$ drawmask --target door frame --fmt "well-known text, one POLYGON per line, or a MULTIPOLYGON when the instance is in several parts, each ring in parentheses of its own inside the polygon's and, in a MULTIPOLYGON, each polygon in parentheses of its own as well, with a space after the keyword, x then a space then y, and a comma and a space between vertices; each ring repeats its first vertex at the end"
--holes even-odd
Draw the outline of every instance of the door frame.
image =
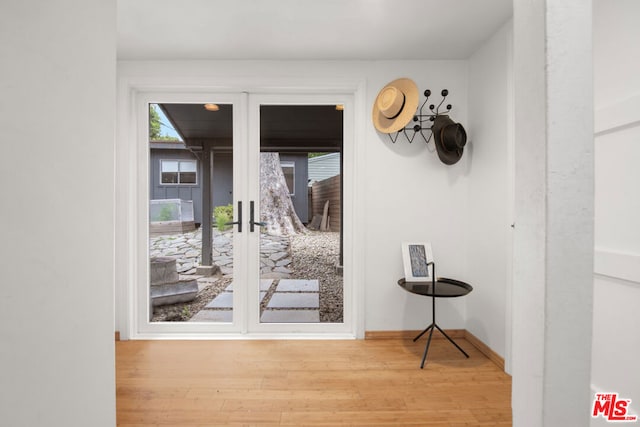
MULTIPOLYGON (((354 225, 349 213, 353 211, 353 183, 352 170, 345 166, 341 178, 345 183, 343 194, 344 208, 345 213, 342 227, 345 232, 344 246, 343 293, 343 323, 261 323, 259 306, 260 250, 260 233, 248 233, 249 267, 248 332, 260 334, 268 333, 285 334, 349 334, 352 330, 353 317, 354 281, 350 273, 354 265, 352 257, 353 234, 350 232, 354 225)), ((253 93, 248 95, 248 111, 249 139, 248 147, 251 154, 257 154, 247 158, 248 183, 248 200, 255 202, 256 211, 260 213, 260 163, 259 159, 260 147, 260 106, 265 105, 344 105, 343 128, 343 145, 341 155, 346 166, 354 163, 354 136, 353 115, 354 107, 353 96, 349 94, 305 93, 280 93, 275 91, 266 93, 253 93)))
MULTIPOLYGON (((224 79, 227 83, 221 85, 219 79, 191 78, 186 81, 179 78, 120 78, 118 85, 118 101, 115 175, 116 179, 115 222, 116 330, 120 332, 120 339, 174 339, 285 338, 364 338, 364 233, 362 222, 354 220, 363 216, 363 190, 362 175, 364 146, 363 142, 366 104, 365 82, 359 79, 309 79, 292 85, 286 81, 262 80, 258 78, 236 79, 224 79), (349 150, 345 139, 345 167, 353 172, 344 178, 344 192, 350 195, 344 214, 345 229, 350 231, 345 236, 345 284, 349 281, 350 295, 344 295, 345 316, 343 324, 333 324, 324 330, 318 327, 288 331, 272 326, 248 329, 247 310, 251 297, 233 298, 244 302, 234 307, 234 320, 233 324, 198 323, 154 324, 149 322, 139 310, 141 298, 148 298, 138 284, 148 282, 148 205, 149 177, 148 130, 140 123, 147 123, 147 102, 199 102, 213 95, 234 101, 234 137, 246 139, 249 130, 236 123, 248 123, 248 93, 252 95, 273 95, 326 96, 345 104, 345 129, 350 128, 352 139, 349 150)), ((237 271, 239 281, 247 272, 237 271)), ((234 179, 234 194, 236 185, 246 185, 234 179)))
MULTIPOLYGON (((246 97, 239 93, 198 92, 192 93, 146 91, 138 93, 135 100, 138 136, 136 142, 138 147, 137 180, 139 197, 137 201, 138 211, 134 220, 136 227, 136 278, 131 290, 133 299, 132 307, 135 330, 140 337, 179 338, 185 334, 191 338, 195 335, 205 337, 210 334, 245 333, 247 328, 246 316, 246 291, 244 287, 234 286, 233 317, 232 322, 148 322, 150 305, 149 298, 149 210, 149 179, 148 104, 155 103, 203 104, 209 102, 233 105, 233 144, 234 148, 233 165, 233 205, 237 206, 236 195, 241 195, 246 187, 245 178, 241 172, 244 167, 242 159, 246 145, 246 126, 242 125, 246 117, 246 97), (146 192, 141 191, 146 187, 146 192)), ((247 258, 243 250, 246 246, 244 233, 234 233, 233 241, 234 251, 234 280, 247 281, 246 269, 235 267, 247 258)), ((203 168, 211 165, 201 164, 203 168)), ((235 217, 240 213, 234 212, 235 217)))

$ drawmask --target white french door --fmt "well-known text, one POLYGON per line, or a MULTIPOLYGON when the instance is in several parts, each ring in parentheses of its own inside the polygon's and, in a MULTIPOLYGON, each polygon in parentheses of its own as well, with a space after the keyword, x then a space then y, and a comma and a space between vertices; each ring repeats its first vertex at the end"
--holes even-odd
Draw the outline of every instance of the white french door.
MULTIPOLYGON (((347 256, 341 274, 333 274, 338 277, 333 286, 340 288, 331 290, 334 304, 343 306, 336 309, 342 311, 338 321, 327 321, 324 315, 327 305, 323 298, 330 299, 322 292, 329 292, 322 279, 311 275, 296 276, 292 279, 273 272, 269 265, 269 245, 273 244, 269 235, 256 229, 248 234, 249 289, 248 294, 248 332, 286 334, 338 334, 353 332, 353 287, 350 278, 351 258, 347 256), (268 303, 263 302, 266 296, 268 303)), ((347 107, 336 112, 337 106, 353 105, 351 97, 342 95, 265 93, 248 95, 248 118, 247 195, 254 208, 254 217, 258 218, 263 210, 260 202, 265 199, 261 185, 261 156, 268 154, 278 154, 281 162, 288 151, 294 157, 307 156, 308 152, 322 149, 302 139, 293 143, 279 144, 276 136, 268 140, 269 131, 261 127, 276 127, 268 121, 274 117, 281 117, 278 111, 286 112, 289 116, 291 131, 300 125, 301 117, 308 117, 309 111, 333 111, 341 117, 345 116, 342 127, 342 144, 332 148, 341 156, 351 161, 353 143, 352 116, 347 107)), ((348 228, 351 224, 348 219, 353 206, 347 203, 342 211, 346 214, 341 222, 341 233, 348 238, 340 239, 340 233, 333 232, 338 253, 349 253, 352 243, 348 228)), ((289 239, 290 247, 288 251, 293 263, 310 262, 295 252, 294 238, 289 239)), ((292 193, 299 194, 308 191, 305 178, 305 183, 288 189, 292 193)), ((343 168, 340 179, 350 181, 352 169, 343 168)), ((312 216, 311 211, 304 222, 311 222, 312 216)), ((286 129, 278 129, 278 134, 290 132, 286 129)), ((324 262, 338 262, 339 256, 335 258, 324 262)), ((341 192, 342 199, 347 200, 348 196, 341 192)), ((276 254, 275 259, 279 260, 280 255, 276 254)), ((336 205, 333 210, 340 212, 336 205)))
MULTIPOLYGON (((136 95, 137 149, 136 156, 140 161, 137 168, 138 194, 150 196, 137 198, 136 244, 137 270, 135 285, 132 290, 133 312, 132 338, 153 338, 296 337, 353 337, 357 335, 354 318, 355 294, 353 215, 354 207, 354 119, 353 111, 354 97, 352 93, 249 93, 240 91, 231 93, 184 93, 142 92, 136 95), (265 321, 261 301, 266 293, 264 286, 265 280, 261 275, 264 253, 260 222, 260 153, 265 150, 261 143, 261 115, 266 106, 344 106, 343 144, 341 154, 344 165, 342 178, 343 190, 341 255, 343 253, 343 314, 340 322, 285 320, 265 321), (221 241, 228 240, 232 248, 231 261, 224 274, 230 285, 223 290, 226 300, 226 315, 215 317, 210 313, 184 321, 152 321, 150 314, 153 309, 150 259, 160 254, 150 245, 154 238, 151 234, 149 201, 154 199, 153 169, 158 158, 149 148, 148 113, 150 104, 202 106, 212 102, 230 110, 232 135, 230 142, 224 150, 214 145, 206 154, 193 152, 202 161, 198 178, 211 180, 212 198, 216 200, 217 159, 231 158, 232 196, 228 201, 233 207, 233 229, 222 236, 213 229, 211 237, 203 232, 202 237, 221 241)), ((160 191, 172 191, 177 185, 163 183, 163 176, 160 170, 160 191)), ((167 163, 167 180, 175 179, 170 168, 173 164, 167 163)), ((203 219, 213 213, 202 211, 203 219)), ((214 264, 216 254, 214 246, 214 264)))

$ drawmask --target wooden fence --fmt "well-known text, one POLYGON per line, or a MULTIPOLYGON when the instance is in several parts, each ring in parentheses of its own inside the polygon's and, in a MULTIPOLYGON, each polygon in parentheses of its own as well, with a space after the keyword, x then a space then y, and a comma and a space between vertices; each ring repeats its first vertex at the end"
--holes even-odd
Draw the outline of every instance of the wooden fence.
POLYGON ((311 190, 310 197, 311 212, 310 219, 317 215, 322 218, 325 202, 329 200, 329 225, 331 231, 340 231, 341 225, 341 176, 339 175, 313 184, 311 190))

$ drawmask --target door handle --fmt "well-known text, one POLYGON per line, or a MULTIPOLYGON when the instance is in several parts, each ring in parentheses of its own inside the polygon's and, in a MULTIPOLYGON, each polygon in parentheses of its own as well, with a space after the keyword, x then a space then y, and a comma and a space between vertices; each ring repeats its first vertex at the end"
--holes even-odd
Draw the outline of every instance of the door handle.
POLYGON ((225 223, 225 225, 237 225, 238 227, 238 233, 242 232, 242 201, 238 201, 237 204, 238 206, 237 211, 238 211, 237 215, 238 221, 225 223))
POLYGON ((258 222, 254 221, 254 201, 250 201, 250 219, 249 223, 250 227, 250 232, 254 232, 254 227, 255 225, 262 226, 266 226, 267 224, 263 222, 258 222))

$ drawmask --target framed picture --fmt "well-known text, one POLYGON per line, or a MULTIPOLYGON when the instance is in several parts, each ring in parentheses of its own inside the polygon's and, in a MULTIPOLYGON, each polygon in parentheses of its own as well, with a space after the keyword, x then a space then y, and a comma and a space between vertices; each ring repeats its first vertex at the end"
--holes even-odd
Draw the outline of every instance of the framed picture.
POLYGON ((415 243, 403 242, 402 246, 403 262, 406 281, 423 282, 432 281, 433 267, 428 263, 433 262, 432 250, 430 243, 415 243))

